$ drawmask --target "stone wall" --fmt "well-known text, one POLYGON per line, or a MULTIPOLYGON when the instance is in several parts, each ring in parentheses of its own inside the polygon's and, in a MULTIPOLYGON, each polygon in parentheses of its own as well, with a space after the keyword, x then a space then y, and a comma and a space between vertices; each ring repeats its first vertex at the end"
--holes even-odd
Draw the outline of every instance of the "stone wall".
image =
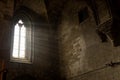
MULTIPOLYGON (((119 78, 118 74, 119 74, 120 67, 119 66, 111 67, 105 65, 108 64, 112 61, 115 62, 119 62, 120 60, 120 48, 119 46, 117 47, 112 46, 112 44, 109 40, 106 42, 101 42, 101 40, 97 34, 96 31, 96 26, 97 28, 96 22, 94 17, 93 12, 91 8, 87 3, 85 0, 69 0, 65 6, 62 12, 62 16, 59 27, 58 26, 59 42, 59 50, 61 55, 60 60, 61 58, 61 62, 60 64, 62 65, 61 68, 62 75, 61 75, 63 79, 72 80, 114 80, 112 79, 118 80, 119 78), (79 22, 78 13, 82 8, 87 7, 88 9, 89 17, 82 22, 79 22)), ((110 16, 106 8, 106 4, 104 1, 106 0, 95 0, 97 4, 98 8, 99 16, 101 23, 105 22, 109 17, 110 16)))
POLYGON ((37 79, 38 80, 51 80, 55 79, 57 80, 59 75, 59 60, 57 47, 58 43, 57 44, 56 34, 54 30, 53 31, 50 24, 48 24, 48 23, 46 11, 46 6, 45 8, 44 1, 42 0, 35 0, 37 1, 29 0, 17 0, 16 3, 12 0, 5 0, 9 2, 6 2, 1 0, 0 3, 0 26, 1 24, 0 29, 0 58, 5 60, 5 64, 7 69, 8 69, 7 78, 7 80, 11 80, 20 75, 27 74, 31 75, 37 79), (12 62, 10 60, 10 54, 11 44, 11 40, 12 34, 11 36, 12 23, 12 19, 14 11, 15 10, 16 10, 21 7, 19 6, 24 6, 28 8, 36 14, 35 16, 33 13, 32 17, 36 16, 35 17, 34 22, 33 22, 35 26, 34 27, 34 58, 33 63, 29 64, 20 63, 12 62), (15 3, 16 5, 13 4, 15 3), (15 9, 14 7, 15 5, 15 9))
POLYGON ((1 5, 0 10, 0 57, 5 58, 5 56, 10 56, 6 54, 9 52, 10 46, 10 40, 11 42, 10 37, 10 29, 11 31, 10 27, 11 23, 9 22, 12 20, 13 12, 13 2, 14 4, 13 0, 8 0, 4 1, 6 0, 1 0, 0 3, 0 7, 1 5))
MULTIPOLYGON (((33 76, 37 79, 51 80, 55 79, 55 80, 59 79, 66 80, 99 80, 114 80, 112 79, 118 80, 120 79, 119 74, 120 68, 118 64, 118 66, 110 67, 112 63, 110 62, 119 62, 120 58, 120 47, 114 47, 110 41, 105 42, 101 42, 101 40, 97 33, 96 34, 96 29, 97 25, 93 10, 92 10, 90 5, 85 1, 90 1, 88 0, 60 0, 62 1, 56 0, 45 0, 46 1, 50 1, 48 2, 45 7, 44 0, 35 0, 36 1, 30 0, 15 0, 16 2, 14 6, 14 0, 1 0, 0 3, 0 29, 0 58, 5 60, 5 64, 7 69, 8 69, 7 80, 11 80, 17 76, 20 75, 25 74, 29 74, 33 76), (34 23, 35 23, 34 30, 35 34, 34 35, 34 62, 31 64, 27 64, 11 62, 10 59, 11 37, 11 22, 14 11, 15 10, 17 10, 20 6, 24 6, 30 9, 38 15, 42 17, 42 18, 38 17, 37 23, 35 20, 34 23), (85 18, 82 22, 78 21, 81 19, 78 14, 83 8, 87 8, 88 16, 89 17, 85 18), (60 60, 60 65, 59 62, 59 58, 60 60), (15 8, 13 7, 16 6, 15 8), (46 8, 47 5, 47 10, 46 8), (59 45, 58 43, 59 40, 59 45)), ((99 19, 99 23, 103 23, 104 22, 110 18, 109 12, 106 5, 105 0, 95 0, 98 11, 99 19)))

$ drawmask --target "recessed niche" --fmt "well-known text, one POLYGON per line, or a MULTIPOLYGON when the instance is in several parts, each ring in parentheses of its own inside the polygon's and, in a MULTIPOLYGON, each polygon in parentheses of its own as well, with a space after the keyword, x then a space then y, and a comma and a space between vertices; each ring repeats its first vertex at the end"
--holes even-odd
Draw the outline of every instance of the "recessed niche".
POLYGON ((78 12, 79 19, 79 23, 83 22, 85 20, 89 17, 88 10, 88 8, 86 7, 82 9, 78 12))

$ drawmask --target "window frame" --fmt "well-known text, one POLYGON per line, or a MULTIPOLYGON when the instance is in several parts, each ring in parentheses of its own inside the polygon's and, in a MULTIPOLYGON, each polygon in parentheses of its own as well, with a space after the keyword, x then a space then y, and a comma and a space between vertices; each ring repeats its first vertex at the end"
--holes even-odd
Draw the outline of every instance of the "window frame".
MULTIPOLYGON (((32 22, 32 18, 27 14, 23 12, 21 13, 20 13, 16 15, 14 15, 13 20, 12 28, 12 32, 11 37, 12 37, 11 41, 11 45, 10 58, 11 63, 12 62, 25 63, 32 63, 33 62, 34 54, 34 43, 33 45, 34 41, 34 30, 32 22), (29 28, 31 33, 30 34, 30 43, 31 43, 30 47, 29 51, 30 49, 29 53, 30 51, 29 55, 28 53, 25 53, 27 57, 25 58, 27 59, 23 58, 25 59, 18 58, 14 58, 12 55, 13 50, 14 36, 14 31, 15 25, 19 22, 17 21, 22 20, 24 22, 24 26, 29 28)), ((28 51, 28 47, 27 47, 29 45, 26 46, 27 48, 26 47, 27 50, 28 51)), ((28 39, 28 38, 29 37, 25 38, 28 39)), ((26 34, 27 36, 27 33, 26 34)), ((27 43, 27 40, 26 41, 27 43)))

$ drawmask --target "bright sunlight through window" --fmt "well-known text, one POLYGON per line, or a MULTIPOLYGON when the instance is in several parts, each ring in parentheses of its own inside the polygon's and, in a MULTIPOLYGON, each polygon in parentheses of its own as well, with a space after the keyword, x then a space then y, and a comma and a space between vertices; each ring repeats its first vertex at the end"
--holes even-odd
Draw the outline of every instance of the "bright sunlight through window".
POLYGON ((22 20, 19 20, 17 24, 15 25, 14 32, 13 46, 12 55, 12 57, 15 58, 24 59, 26 55, 25 56, 26 50, 26 29, 22 20))

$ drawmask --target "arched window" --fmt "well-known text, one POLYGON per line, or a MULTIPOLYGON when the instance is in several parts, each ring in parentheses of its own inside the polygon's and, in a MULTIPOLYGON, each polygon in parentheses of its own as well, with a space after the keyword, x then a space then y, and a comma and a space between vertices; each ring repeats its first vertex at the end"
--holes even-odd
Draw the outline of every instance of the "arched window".
POLYGON ((17 58, 24 59, 26 54, 25 55, 26 51, 26 26, 25 28, 24 24, 22 20, 19 20, 15 26, 14 31, 14 36, 13 47, 12 56, 13 58, 17 58))
POLYGON ((13 30, 12 41, 11 56, 11 61, 16 62, 27 63, 31 63, 32 61, 33 56, 32 58, 33 54, 32 56, 33 52, 33 30, 31 22, 28 17, 21 15, 19 15, 16 20, 16 17, 14 23, 13 28, 14 26, 13 30), (18 17, 21 16, 23 17, 18 17))

